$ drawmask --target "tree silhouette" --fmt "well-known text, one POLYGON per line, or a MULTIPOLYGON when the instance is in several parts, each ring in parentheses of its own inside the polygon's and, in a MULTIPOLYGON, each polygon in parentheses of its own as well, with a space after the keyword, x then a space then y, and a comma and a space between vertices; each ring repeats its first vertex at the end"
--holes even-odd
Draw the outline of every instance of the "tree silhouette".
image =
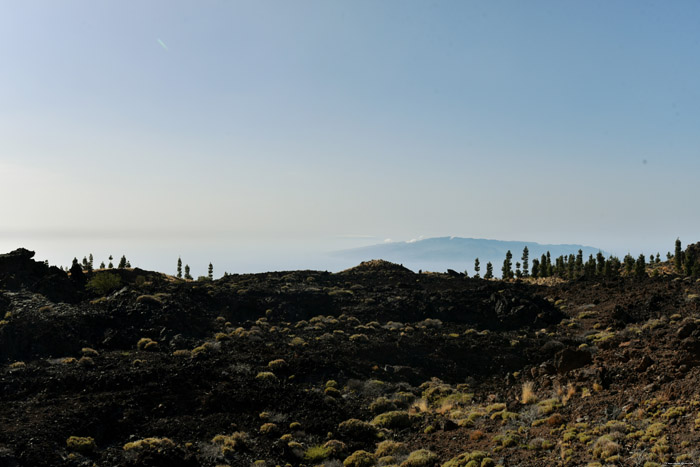
POLYGON ((521 256, 522 262, 522 273, 524 277, 528 277, 529 273, 529 250, 527 246, 525 246, 523 250, 522 257, 521 256))
POLYGON ((484 279, 492 279, 493 277, 493 266, 491 262, 487 262, 485 276, 484 274, 484 279))
POLYGON ((118 265, 118 269, 123 269, 126 267, 127 261, 125 255, 123 255, 120 260, 119 264, 118 265))
POLYGON ((193 278, 190 274, 190 268, 188 264, 186 264, 185 267, 184 272, 185 270, 184 278, 188 280, 192 280, 193 278))
POLYGON ((178 257, 177 266, 177 278, 182 278, 182 262, 180 257, 178 257))
POLYGON ((678 237, 675 242, 675 251, 674 262, 676 271, 678 274, 682 274, 683 259, 682 256, 683 256, 681 248, 681 242, 678 237))
POLYGON ((480 273, 479 275, 480 267, 480 263, 479 258, 476 258, 475 260, 474 267, 475 273, 474 277, 476 278, 480 278, 480 273))
POLYGON ((210 261, 208 268, 208 278, 209 280, 213 280, 213 266, 211 262, 210 261))
POLYGON ((502 278, 505 279, 509 279, 513 277, 512 264, 512 254, 510 250, 508 250, 506 254, 506 258, 504 260, 502 268, 502 278))

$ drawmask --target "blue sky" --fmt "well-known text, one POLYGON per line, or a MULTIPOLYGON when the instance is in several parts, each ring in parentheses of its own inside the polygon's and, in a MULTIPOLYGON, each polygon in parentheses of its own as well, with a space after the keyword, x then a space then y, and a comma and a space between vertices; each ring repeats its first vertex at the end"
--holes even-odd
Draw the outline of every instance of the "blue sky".
POLYGON ((41 235, 122 236, 125 246, 140 239, 212 237, 262 246, 294 241, 305 246, 337 244, 337 238, 359 238, 366 243, 443 235, 593 245, 615 253, 668 251, 677 235, 686 242, 699 240, 700 221, 689 206, 699 197, 700 131, 700 3, 687 1, 480 1, 255 1, 5 2, 0 9, 0 190, 4 237, 13 239, 41 235))

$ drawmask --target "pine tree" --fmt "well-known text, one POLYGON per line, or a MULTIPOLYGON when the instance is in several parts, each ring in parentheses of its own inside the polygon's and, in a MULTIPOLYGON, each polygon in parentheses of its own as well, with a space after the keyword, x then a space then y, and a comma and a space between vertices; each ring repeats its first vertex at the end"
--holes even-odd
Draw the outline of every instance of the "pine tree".
POLYGON ((535 278, 539 277, 540 271, 540 263, 539 261, 536 257, 532 262, 532 269, 531 273, 533 278, 535 278))
POLYGON ((576 254, 575 267, 575 272, 577 277, 580 277, 583 271, 583 253, 581 249, 579 249, 577 255, 576 254))
POLYGON ((524 277, 528 277, 529 273, 529 251, 527 246, 525 246, 523 250, 522 257, 521 256, 522 262, 522 273, 524 277))
POLYGON ((93 269, 94 262, 94 258, 92 253, 90 253, 89 256, 88 261, 89 267, 89 271, 92 271, 93 269))
POLYGON ((127 261, 125 255, 123 255, 120 260, 119 264, 118 265, 118 269, 124 269, 126 266, 127 261))
POLYGON ((127 260, 125 266, 127 268, 131 268, 131 264, 129 260, 127 260))
POLYGON ((575 276, 575 269, 574 271, 575 265, 575 256, 571 253, 568 258, 567 269, 568 267, 568 278, 569 280, 573 280, 575 276))
POLYGON ((111 269, 113 268, 113 262, 112 264, 113 258, 113 257, 111 254, 108 259, 109 261, 108 268, 111 269))
POLYGON ((640 255, 635 263, 634 270, 635 276, 639 279, 646 277, 645 262, 645 257, 642 253, 640 255))
POLYGON ((475 273, 474 277, 476 278, 480 278, 480 274, 479 273, 480 269, 480 265, 479 258, 476 258, 475 261, 474 267, 475 273))
POLYGON ((509 279, 513 277, 512 264, 512 254, 510 250, 508 250, 506 254, 506 258, 504 260, 502 268, 502 278, 505 279, 509 279))
POLYGON ((87 257, 84 257, 82 261, 82 267, 83 271, 87 271, 88 269, 88 262, 87 257))
POLYGON ((493 277, 493 266, 491 262, 487 262, 486 268, 486 272, 484 276, 484 279, 492 279, 493 277))
POLYGON ((178 257, 177 266, 177 278, 182 278, 182 262, 180 257, 178 257))
POLYGON ((208 268, 208 278, 209 280, 213 280, 213 266, 211 262, 210 261, 208 268))
POLYGON ((520 262, 516 262, 516 264, 515 277, 519 279, 523 277, 523 275, 521 269, 521 264, 520 262))
POLYGON ((553 270, 551 260, 551 256, 549 251, 547 251, 546 254, 546 265, 547 277, 552 276, 553 274, 553 270))
POLYGON ((540 260, 539 277, 547 277, 547 259, 545 254, 542 254, 540 260))
POLYGON ((684 264, 685 274, 688 276, 692 276, 694 271, 696 260, 695 255, 693 249, 687 249, 687 251, 684 255, 684 264))
POLYGON ((658 251, 656 255, 655 262, 656 264, 660 264, 661 261, 659 252, 658 251))
POLYGON ((99 269, 105 269, 105 267, 106 267, 104 262, 105 261, 101 262, 99 267, 101 268, 99 269))
POLYGON ((682 257, 681 242, 679 238, 677 238, 675 242, 675 253, 674 260, 676 272, 679 274, 682 274, 683 259, 682 257))
POLYGON ((605 258, 601 251, 599 251, 596 256, 597 266, 597 270, 596 272, 598 276, 604 276, 605 260, 605 258))
POLYGON ((190 268, 188 264, 186 264, 185 267, 184 272, 185 270, 184 278, 188 280, 192 280, 193 278, 190 274, 190 268))
POLYGON ((635 261, 633 257, 628 253, 624 258, 624 266, 626 275, 630 276, 633 272, 635 264, 635 261))

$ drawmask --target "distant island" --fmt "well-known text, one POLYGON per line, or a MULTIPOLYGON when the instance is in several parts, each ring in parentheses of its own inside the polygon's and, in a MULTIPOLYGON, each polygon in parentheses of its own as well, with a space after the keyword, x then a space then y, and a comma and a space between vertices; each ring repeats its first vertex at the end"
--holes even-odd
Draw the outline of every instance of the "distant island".
POLYGON ((605 252, 598 248, 574 244, 541 244, 534 242, 515 241, 454 237, 433 237, 414 241, 390 242, 332 252, 331 256, 357 262, 379 258, 396 263, 402 264, 410 269, 440 271, 451 269, 473 273, 474 261, 478 257, 483 268, 487 262, 493 263, 495 271, 499 271, 508 250, 512 252, 514 263, 520 260, 523 250, 527 246, 531 260, 549 252, 552 258, 564 255, 577 254, 580 249, 585 259, 600 252, 607 256, 605 252))

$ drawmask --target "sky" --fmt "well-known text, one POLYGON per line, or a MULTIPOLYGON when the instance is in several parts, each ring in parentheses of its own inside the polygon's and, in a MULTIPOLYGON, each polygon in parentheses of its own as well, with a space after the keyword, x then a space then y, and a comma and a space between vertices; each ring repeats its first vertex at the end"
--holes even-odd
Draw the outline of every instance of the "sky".
POLYGON ((0 9, 0 249, 8 251, 22 244, 60 265, 91 251, 125 253, 141 265, 157 267, 186 252, 203 275, 210 258, 230 258, 229 271, 287 267, 314 252, 423 237, 453 236, 590 245, 618 254, 672 250, 676 236, 687 242, 700 241, 700 220, 691 206, 700 196, 700 3, 693 1, 380 1, 157 1, 3 1, 0 9), (274 260, 288 253, 289 261, 274 260))

